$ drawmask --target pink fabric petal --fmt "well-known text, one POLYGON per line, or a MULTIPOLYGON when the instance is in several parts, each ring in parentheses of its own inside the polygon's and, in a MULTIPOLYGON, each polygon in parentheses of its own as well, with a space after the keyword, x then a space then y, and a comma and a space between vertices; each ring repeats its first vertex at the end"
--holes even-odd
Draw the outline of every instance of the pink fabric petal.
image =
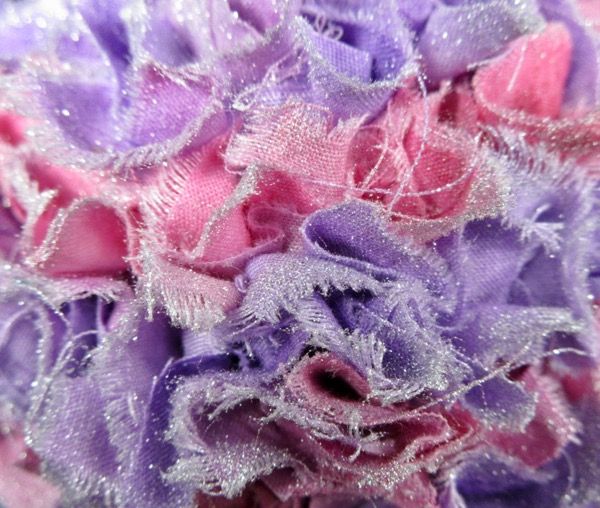
POLYGON ((454 91, 444 88, 424 99, 414 92, 401 91, 391 100, 385 113, 374 123, 363 128, 357 136, 350 163, 356 186, 364 191, 363 198, 380 202, 392 211, 399 227, 410 229, 412 234, 426 239, 439 236, 464 215, 485 215, 496 201, 493 181, 488 177, 484 180, 480 170, 483 162, 475 136, 477 108, 465 87, 459 87, 454 91))
POLYGON ((576 403, 589 396, 589 394, 594 392, 594 384, 596 381, 593 375, 588 370, 583 372, 576 372, 566 375, 561 378, 561 382, 565 393, 570 403, 576 403))
POLYGON ((447 87, 440 90, 440 98, 433 105, 435 113, 440 122, 449 126, 462 129, 472 135, 478 133, 478 117, 479 113, 477 104, 474 99, 469 83, 465 81, 458 81, 447 87))
POLYGON ((13 114, 4 112, 0 112, 0 140, 11 145, 16 146, 22 143, 25 138, 24 132, 25 126, 25 121, 23 118, 13 114))
MULTIPOLYGON (((384 499, 390 503, 403 508, 439 508, 436 501, 437 493, 435 488, 425 473, 417 473, 398 485, 395 489, 386 496, 378 499, 384 499)), ((310 508, 336 508, 348 506, 357 507, 369 506, 369 501, 357 496, 341 495, 315 496, 311 497, 310 508)))
POLYGON ((593 111, 582 116, 564 118, 560 117, 565 86, 570 67, 572 44, 569 32, 561 23, 550 23, 542 33, 522 37, 513 42, 509 50, 503 55, 477 71, 473 79, 474 96, 479 106, 481 119, 487 123, 505 125, 527 133, 529 142, 541 142, 566 154, 577 157, 588 156, 596 151, 596 146, 600 139, 600 112, 593 111))
POLYGON ((430 219, 434 219, 457 215, 464 210, 471 185, 473 169, 470 165, 476 158, 477 145, 462 131, 450 128, 439 121, 439 111, 446 92, 429 96, 427 104, 423 100, 399 95, 390 104, 388 110, 388 118, 382 119, 384 138, 381 144, 388 143, 388 151, 382 165, 389 166, 382 172, 394 176, 393 180, 381 189, 387 193, 383 196, 384 203, 393 206, 393 210, 404 215, 430 219))
POLYGON ((437 492, 426 473, 422 472, 413 475, 405 481, 396 487, 392 501, 404 508, 437 508, 437 492))
MULTIPOLYGON (((237 183, 237 177, 225 172, 217 150, 213 150, 191 158, 182 163, 194 167, 189 173, 175 202, 164 218, 165 222, 163 226, 172 247, 177 250, 192 251, 198 243, 205 227, 215 210, 217 210, 233 192, 237 183)), ((225 217, 214 231, 210 243, 203 256, 204 261, 212 261, 226 258, 249 247, 251 242, 242 210, 238 207, 225 217)))
MULTIPOLYGON (((88 178, 81 173, 54 165, 35 155, 27 157, 24 161, 25 172, 23 176, 29 178, 36 185, 38 192, 52 191, 56 194, 46 208, 42 216, 36 219, 42 223, 35 228, 45 230, 60 208, 68 206, 77 198, 97 194, 101 179, 95 176, 88 178)), ((25 222, 28 212, 24 203, 20 202, 13 188, 11 178, 12 174, 2 175, 6 180, 1 182, 3 195, 9 201, 12 212, 19 221, 25 222)))
POLYGON ((24 208, 15 195, 10 195, 11 209, 17 218, 22 221, 31 220, 29 233, 23 245, 23 253, 28 256, 28 262, 44 273, 51 275, 115 275, 127 269, 126 257, 133 246, 133 217, 123 216, 113 207, 95 196, 106 193, 105 181, 101 175, 90 175, 53 165, 43 159, 34 156, 25 161, 26 173, 41 194, 46 191, 55 193, 38 216, 27 217, 32 212, 24 208))
POLYGON ((270 508, 302 508, 302 499, 292 499, 288 501, 282 501, 275 496, 268 488, 260 484, 249 486, 242 495, 232 500, 221 497, 211 496, 200 493, 197 497, 197 508, 247 508, 251 507, 270 508))
POLYGON ((27 171, 31 179, 36 182, 40 191, 49 190, 54 190, 58 193, 53 204, 58 207, 63 207, 67 206, 79 197, 92 196, 98 194, 98 185, 101 179, 95 176, 85 175, 81 173, 54 165, 38 157, 33 157, 26 161, 26 165, 27 171))
POLYGON ((125 258, 127 254, 126 226, 119 214, 112 208, 96 200, 88 199, 75 202, 46 224, 42 224, 35 230, 34 243, 36 250, 29 260, 39 269, 49 275, 108 275, 118 273, 127 269, 125 258))
MULTIPOLYGON (((394 210, 409 215, 434 219, 437 218, 458 215, 465 210, 467 198, 469 194, 474 171, 468 165, 476 159, 475 147, 457 131, 451 132, 441 126, 434 127, 427 137, 423 138, 424 124, 420 117, 408 132, 404 142, 410 165, 415 169, 406 192, 422 194, 414 197, 408 196, 400 199, 394 210), (425 147, 421 153, 421 145, 425 147)), ((396 186, 392 186, 391 191, 401 190, 396 186)))
POLYGON ((28 452, 22 436, 18 434, 12 433, 0 437, 0 503, 7 508, 52 508, 58 506, 60 495, 58 489, 49 483, 33 471, 26 463, 28 452))
POLYGON ((307 409, 323 415, 335 422, 346 424, 358 413, 365 423, 385 423, 394 421, 397 417, 397 409, 382 406, 377 404, 365 404, 370 394, 370 387, 365 378, 356 371, 356 369, 333 354, 319 354, 302 360, 287 378, 286 382, 290 390, 294 395, 307 409))
POLYGON ((234 206, 215 218, 215 213, 225 205, 236 189, 238 178, 225 170, 220 153, 224 139, 219 139, 200 151, 171 160, 162 177, 151 190, 142 211, 142 217, 147 226, 143 236, 158 249, 167 251, 182 264, 194 265, 225 260, 238 254, 251 247, 251 238, 246 223, 244 212, 241 206, 234 206), (210 228, 203 248, 198 249, 208 226, 210 228))
POLYGON ((565 86, 570 66, 572 44, 569 32, 562 24, 551 24, 540 34, 523 36, 514 42, 507 53, 476 73, 474 84, 478 97, 490 110, 504 112, 513 111, 544 118, 556 118, 560 113, 565 86))
POLYGON ((193 309, 198 311, 204 308, 217 312, 231 309, 238 305, 240 300, 240 295, 233 282, 208 275, 189 268, 182 267, 159 256, 154 260, 154 264, 150 268, 153 272, 152 286, 162 298, 175 322, 186 322, 188 327, 197 328, 198 324, 187 320, 185 314, 193 309))

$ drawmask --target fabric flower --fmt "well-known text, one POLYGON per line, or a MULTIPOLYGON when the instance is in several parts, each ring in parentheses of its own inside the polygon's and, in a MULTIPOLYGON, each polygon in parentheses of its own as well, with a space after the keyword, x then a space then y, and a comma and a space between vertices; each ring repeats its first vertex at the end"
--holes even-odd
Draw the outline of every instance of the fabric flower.
MULTIPOLYGON (((519 378, 517 371, 542 360, 548 351, 566 346, 596 355, 597 331, 587 319, 592 311, 586 298, 570 299, 562 266, 572 267, 585 277, 578 282, 590 287, 589 236, 580 243, 584 253, 568 239, 552 248, 550 233, 582 235, 597 230, 588 187, 561 183, 559 177, 536 196, 524 183, 539 184, 536 176, 515 168, 513 178, 522 180, 505 219, 474 220, 461 231, 434 242, 430 253, 390 235, 372 207, 353 203, 311 215, 304 225, 305 254, 262 255, 249 264, 240 286, 245 298, 227 321, 210 331, 183 339, 187 357, 174 364, 163 377, 161 395, 150 404, 156 410, 170 398, 171 418, 156 418, 149 443, 166 451, 147 455, 138 468, 141 474, 150 466, 168 473, 162 487, 156 475, 146 478, 144 503, 167 504, 192 497, 196 488, 213 495, 236 496, 246 484, 260 479, 283 501, 304 492, 331 494, 350 481, 361 491, 394 500, 393 487, 420 470, 433 470, 456 455, 494 442, 499 454, 510 453, 512 442, 544 443, 541 464, 558 456, 577 430, 564 423, 559 434, 546 422, 568 417, 533 377, 519 378), (549 291, 547 273, 556 259, 556 289, 549 291), (234 475, 229 467, 242 461, 248 466, 234 475), (544 272, 535 271, 537 263, 551 263, 544 272), (488 260, 504 250, 503 257, 490 266, 488 260), (536 293, 540 283, 547 285, 544 293, 536 293)), ((533 457, 522 458, 531 467, 533 457)))
MULTIPOLYGON (((221 152, 228 138, 218 138, 203 149, 187 156, 173 159, 156 183, 148 187, 140 205, 140 244, 132 267, 151 307, 156 302, 163 306, 173 321, 184 328, 205 329, 220 319, 225 311, 238 304, 239 298, 233 279, 242 272, 245 264, 255 255, 285 248, 288 242, 286 231, 291 228, 286 223, 295 211, 292 205, 278 207, 275 202, 277 193, 267 175, 260 181, 254 169, 250 169, 240 176, 228 170, 221 152), (262 197, 259 204, 253 202, 252 197, 258 194, 262 197), (263 194, 261 186, 268 188, 263 194)), ((281 184, 284 191, 290 188, 281 184)))
POLYGON ((591 508, 600 497, 598 374, 600 339, 599 33, 597 8, 586 0, 57 0, 52 4, 28 0, 0 7, 0 505, 21 506, 336 508, 495 508, 516 506, 591 508))
MULTIPOLYGON (((26 87, 36 87, 36 95, 13 99, 30 118, 48 118, 46 125, 34 125, 36 140, 57 147, 46 155, 53 164, 104 169, 109 162, 129 169, 164 160, 164 152, 176 153, 193 140, 201 143, 223 129, 226 124, 222 109, 217 107, 218 101, 213 92, 214 80, 205 74, 199 75, 177 76, 178 70, 163 66, 145 54, 137 42, 136 24, 125 20, 126 3, 90 0, 74 6, 59 3, 63 18, 46 21, 48 27, 44 32, 44 44, 37 48, 25 66, 13 78, 26 87), (83 65, 88 71, 84 77, 77 70, 83 65), (47 71, 39 72, 44 65, 47 71)), ((35 26, 35 20, 23 15, 24 29, 35 26)))

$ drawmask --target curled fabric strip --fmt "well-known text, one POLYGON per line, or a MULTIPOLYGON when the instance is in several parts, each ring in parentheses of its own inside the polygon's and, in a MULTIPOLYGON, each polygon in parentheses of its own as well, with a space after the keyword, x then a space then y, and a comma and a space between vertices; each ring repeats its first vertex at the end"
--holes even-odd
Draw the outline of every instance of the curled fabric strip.
POLYGON ((598 34, 596 6, 586 0, 90 0, 43 2, 0 2, 0 504, 180 508, 207 506, 434 508, 533 507, 590 508, 600 496, 598 374, 600 319, 600 207, 598 117, 598 34))

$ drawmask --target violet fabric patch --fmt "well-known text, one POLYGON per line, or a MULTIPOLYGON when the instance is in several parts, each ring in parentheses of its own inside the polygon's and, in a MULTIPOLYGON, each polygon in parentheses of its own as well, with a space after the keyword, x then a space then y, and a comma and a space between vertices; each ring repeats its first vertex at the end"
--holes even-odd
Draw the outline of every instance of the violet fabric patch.
POLYGON ((598 508, 600 502, 600 0, 0 0, 0 506, 11 508, 598 508))

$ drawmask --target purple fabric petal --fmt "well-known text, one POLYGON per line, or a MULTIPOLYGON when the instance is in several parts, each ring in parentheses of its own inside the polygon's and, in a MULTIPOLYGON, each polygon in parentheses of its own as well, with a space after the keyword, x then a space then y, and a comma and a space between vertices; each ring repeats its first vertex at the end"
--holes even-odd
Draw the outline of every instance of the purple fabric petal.
POLYGON ((438 2, 437 0, 400 0, 397 2, 399 11, 407 24, 411 29, 418 33, 422 29, 438 2))
POLYGON ((532 471, 506 457, 484 454, 480 457, 475 457, 459 469, 456 487, 460 495, 457 499, 448 501, 447 508, 458 508, 462 506, 477 508, 542 507, 556 507, 561 506, 561 499, 568 480, 568 470, 564 461, 540 471, 532 471))
POLYGON ((498 220, 482 220, 468 223, 462 232, 435 241, 435 248, 448 262, 451 269, 461 281, 461 291, 465 307, 474 304, 491 304, 505 302, 508 298, 512 282, 528 259, 528 252, 532 247, 521 243, 518 230, 505 228, 498 220))
POLYGON ((60 9, 45 8, 43 0, 26 0, 19 2, 1 2, 0 7, 0 62, 4 67, 3 72, 13 72, 19 68, 22 59, 44 48, 48 40, 47 26, 53 24, 60 9))
POLYGON ((123 0, 85 0, 80 7, 82 15, 98 42, 109 58, 111 63, 119 75, 122 74, 131 62, 132 55, 129 46, 128 36, 125 24, 120 16, 120 12, 126 4, 123 0))
POLYGON ((67 137, 84 149, 89 150, 110 146, 114 138, 114 103, 116 92, 110 84, 104 83, 94 84, 42 81, 42 85, 45 95, 45 104, 50 115, 64 132, 67 137))
POLYGON ((536 399, 534 395, 525 391, 519 384, 502 377, 495 377, 470 390, 463 399, 466 407, 474 414, 477 419, 490 426, 501 427, 510 427, 523 430, 535 415, 536 399))
POLYGON ((48 341, 52 334, 52 326, 43 303, 37 301, 33 295, 17 294, 12 295, 5 291, 0 306, 0 313, 3 325, 2 334, 0 341, 0 409, 3 414, 3 421, 21 420, 29 406, 31 386, 37 375, 36 353, 40 344, 44 339, 48 341))
POLYGON ((148 415, 151 393, 157 377, 172 358, 180 356, 179 334, 171 328, 164 316, 159 315, 150 323, 140 317, 144 311, 126 297, 121 301, 108 307, 94 299, 85 302, 85 306, 69 310, 70 334, 60 354, 61 359, 52 370, 49 377, 35 389, 36 406, 30 416, 34 422, 44 421, 44 426, 32 429, 32 447, 43 459, 50 475, 65 487, 63 494, 71 502, 90 502, 94 499, 109 499, 128 491, 131 480, 131 470, 139 452, 148 415), (69 446, 63 445, 65 435, 69 440, 69 446))
POLYGON ((25 414, 32 404, 32 395, 35 387, 40 385, 45 377, 50 374, 59 362, 66 376, 77 377, 87 362, 89 352, 96 344, 95 328, 97 301, 95 297, 72 301, 56 308, 40 293, 22 281, 27 281, 27 274, 17 272, 3 276, 1 290, 0 313, 3 326, 0 342, 0 410, 8 421, 13 420, 17 423, 22 423, 25 414))
POLYGON ((145 426, 139 442, 140 448, 131 466, 131 471, 126 480, 127 489, 124 494, 126 506, 142 506, 146 505, 159 507, 176 506, 187 506, 197 490, 192 486, 183 484, 166 484, 161 476, 175 463, 177 456, 174 446, 165 438, 171 416, 169 410, 171 396, 182 378, 200 375, 204 373, 226 371, 233 368, 233 363, 230 357, 226 355, 199 357, 181 360, 173 364, 161 374, 160 379, 152 389, 145 426))
POLYGON ((110 490, 114 490, 114 474, 117 469, 117 449, 111 444, 106 424, 100 388, 94 379, 89 376, 70 377, 60 375, 52 384, 51 388, 33 414, 36 421, 43 421, 45 425, 32 428, 32 447, 45 462, 50 478, 63 485, 63 496, 74 501, 96 496, 100 498, 110 490), (69 440, 65 447, 65 438, 69 440))
POLYGON ((403 20, 395 15, 398 7, 389 1, 378 2, 370 0, 361 2, 351 1, 338 1, 317 0, 304 2, 301 12, 318 29, 324 25, 325 32, 333 33, 343 43, 349 47, 365 52, 372 56, 372 67, 370 77, 375 81, 395 78, 406 61, 408 45, 410 38, 409 32, 405 30, 403 20))
POLYGON ((378 279, 393 279, 400 272, 406 271, 411 275, 422 280, 430 279, 435 284, 436 275, 440 269, 430 257, 425 259, 421 256, 424 252, 416 247, 408 238, 399 238, 387 231, 377 208, 358 202, 352 202, 335 208, 318 212, 309 217, 303 227, 305 246, 308 253, 346 265, 366 273, 378 279))
POLYGON ((286 54, 287 58, 274 62, 265 79, 255 90, 248 89, 249 97, 245 98, 245 102, 258 102, 270 105, 284 103, 292 97, 299 97, 304 101, 325 106, 339 119, 366 114, 372 115, 378 112, 404 79, 415 74, 416 69, 412 52, 412 34, 406 27, 396 5, 392 2, 357 2, 353 1, 335 2, 321 0, 304 2, 297 17, 290 23, 293 50, 286 54))
POLYGON ((0 209, 0 254, 5 260, 14 261, 17 256, 18 245, 17 244, 21 230, 21 226, 10 211, 10 209, 2 206, 0 209))
POLYGON ((592 389, 574 404, 577 418, 582 425, 578 441, 567 445, 559 458, 536 470, 531 469, 513 458, 499 455, 491 450, 485 448, 469 457, 452 472, 455 484, 448 486, 442 498, 444 508, 458 508, 463 506, 505 508, 516 506, 529 507, 547 507, 570 506, 592 506, 599 494, 598 446, 595 437, 598 431, 599 413, 598 394, 592 389))

